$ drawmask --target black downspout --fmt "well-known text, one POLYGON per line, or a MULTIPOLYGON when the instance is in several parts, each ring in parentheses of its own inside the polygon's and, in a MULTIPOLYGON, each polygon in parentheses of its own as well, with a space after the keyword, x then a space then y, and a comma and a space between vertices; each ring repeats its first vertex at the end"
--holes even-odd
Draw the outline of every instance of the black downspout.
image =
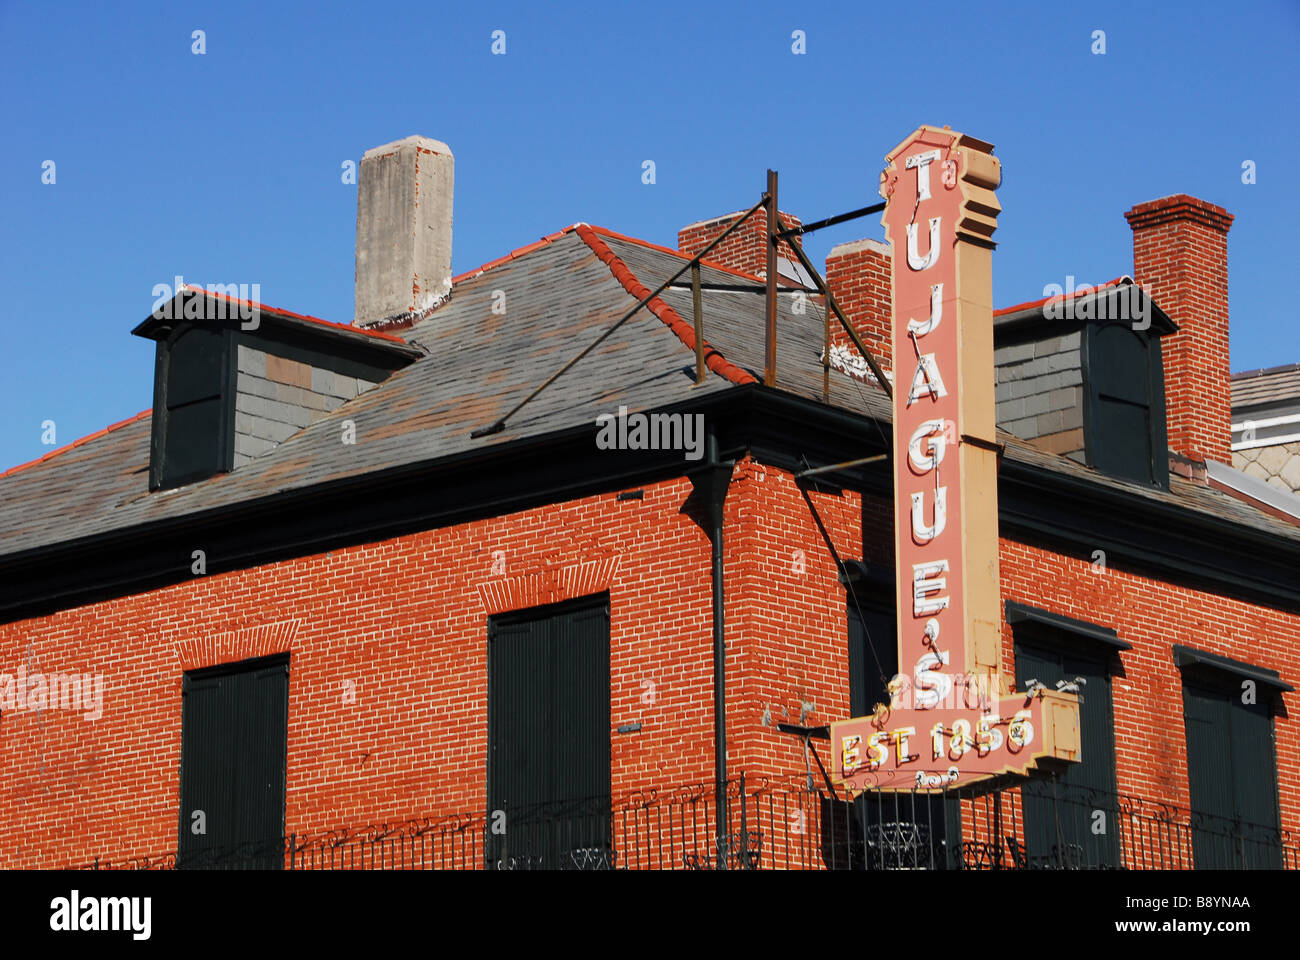
POLYGON ((716 434, 710 432, 707 439, 708 465, 700 477, 708 505, 712 555, 711 560, 715 721, 715 811, 718 839, 715 864, 716 869, 726 869, 729 851, 725 839, 729 826, 727 802, 726 727, 725 694, 725 659, 723 553, 724 542, 723 531, 724 505, 734 467, 734 461, 719 462, 716 434))

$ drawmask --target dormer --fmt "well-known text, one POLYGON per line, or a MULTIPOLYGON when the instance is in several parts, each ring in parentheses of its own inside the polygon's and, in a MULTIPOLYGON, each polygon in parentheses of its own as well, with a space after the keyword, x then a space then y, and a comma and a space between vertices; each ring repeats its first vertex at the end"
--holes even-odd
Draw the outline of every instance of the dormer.
POLYGON ((1168 489, 1169 457, 1166 429, 1164 373, 1160 338, 1176 332, 1176 325, 1143 289, 1126 276, 1097 288, 1090 287, 996 312, 994 319, 997 417, 999 427, 1050 452, 1063 455, 1112 476, 1168 489))
POLYGON ((393 335, 323 321, 230 296, 218 289, 184 286, 169 300, 160 301, 133 333, 156 342, 154 395, 149 481, 150 490, 171 489, 232 470, 263 454, 422 355, 422 351, 393 335))

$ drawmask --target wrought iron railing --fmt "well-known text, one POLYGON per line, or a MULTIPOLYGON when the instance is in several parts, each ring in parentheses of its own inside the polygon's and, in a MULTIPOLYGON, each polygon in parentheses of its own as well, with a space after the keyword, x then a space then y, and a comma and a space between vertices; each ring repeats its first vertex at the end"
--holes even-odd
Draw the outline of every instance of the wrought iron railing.
POLYGON ((227 847, 193 847, 158 855, 113 860, 100 858, 80 866, 93 869, 657 869, 816 869, 899 870, 1300 868, 1300 849, 1278 828, 1185 812, 1165 803, 1036 781, 1009 786, 953 789, 945 793, 867 792, 853 800, 805 785, 742 778, 728 783, 721 803, 712 784, 641 790, 617 797, 593 798, 474 814, 429 818, 309 835, 297 834, 227 847))

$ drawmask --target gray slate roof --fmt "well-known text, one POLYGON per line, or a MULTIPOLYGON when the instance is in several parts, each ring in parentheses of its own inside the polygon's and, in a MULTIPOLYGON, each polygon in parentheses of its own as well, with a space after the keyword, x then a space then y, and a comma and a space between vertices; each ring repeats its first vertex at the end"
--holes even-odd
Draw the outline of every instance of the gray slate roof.
POLYGON ((1300 362, 1271 368, 1249 371, 1233 374, 1231 381, 1231 403, 1234 410, 1257 405, 1300 402, 1300 362))
MULTIPOLYGON (((703 385, 694 386, 694 353, 661 319, 644 309, 514 417, 500 433, 471 440, 470 431, 490 425, 634 306, 636 301, 573 229, 455 283, 451 298, 426 319, 401 333, 428 354, 233 472, 173 490, 150 493, 147 488, 151 418, 147 414, 27 466, 0 476, 0 556, 206 511, 374 471, 464 454, 517 440, 592 424, 601 413, 656 409, 735 388, 731 381, 711 371, 703 385), (356 445, 341 443, 343 420, 355 422, 356 445), (496 290, 506 293, 506 313, 494 314, 491 308, 496 290)), ((1210 488, 1174 478, 1169 494, 1110 478, 1002 434, 1009 457, 1123 489, 1134 496, 1169 500, 1299 541, 1300 530, 1210 488)), ((763 293, 704 291, 704 338, 730 361, 762 379, 763 349, 763 293)), ((820 305, 796 315, 792 295, 780 296, 777 389, 821 401, 823 320, 820 305)), ((685 261, 672 253, 602 232, 602 239, 644 285, 653 289, 685 261)), ((880 388, 832 370, 831 404, 875 419, 888 436, 889 404, 880 388)), ((684 319, 692 316, 690 291, 672 289, 662 299, 684 319)), ((737 283, 737 275, 705 266, 703 282, 737 283)))

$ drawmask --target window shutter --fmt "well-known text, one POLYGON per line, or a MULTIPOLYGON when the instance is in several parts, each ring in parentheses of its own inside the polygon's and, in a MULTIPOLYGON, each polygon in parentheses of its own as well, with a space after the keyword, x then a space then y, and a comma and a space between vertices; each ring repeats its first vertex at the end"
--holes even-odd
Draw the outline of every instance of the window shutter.
POLYGON ((1087 327, 1088 424, 1087 447, 1091 465, 1103 472, 1142 483, 1168 486, 1164 422, 1163 387, 1158 345, 1149 335, 1132 330, 1127 324, 1111 323, 1087 327))
POLYGON ((897 673, 897 657, 896 624, 892 609, 885 610, 882 605, 858 601, 850 594, 847 605, 849 692, 851 716, 858 717, 871 713, 876 703, 887 702, 886 680, 881 677, 882 669, 887 679, 897 673))
POLYGON ((179 827, 178 866, 279 869, 283 867, 282 841, 284 833, 285 785, 287 745, 288 660, 282 657, 187 673, 182 685, 182 743, 180 777, 181 818, 179 827), (198 810, 207 832, 198 834, 193 831, 198 810))
POLYGON ((1277 782, 1273 722, 1268 703, 1241 704, 1240 689, 1229 677, 1216 684, 1203 675, 1184 683, 1184 703, 1195 864, 1198 869, 1281 868, 1278 827, 1277 782))
POLYGON ((1114 727, 1110 671, 1104 656, 1086 656, 1070 648, 1021 643, 1018 638, 1015 649, 1016 689, 1024 689, 1029 680, 1037 680, 1053 690, 1058 681, 1082 677, 1080 712, 1082 761, 1072 764, 1052 782, 1030 781, 1023 789, 1026 853, 1032 857, 1049 857, 1059 864, 1085 866, 1120 866, 1118 808, 1116 793, 1114 727))
POLYGON ((151 487, 169 488, 196 481, 230 469, 233 463, 233 385, 235 370, 232 360, 233 340, 228 331, 182 324, 167 343, 160 344, 159 351, 164 360, 159 366, 156 390, 163 402, 154 426, 156 432, 151 469, 151 487))
POLYGON ((489 627, 489 748, 488 827, 497 810, 505 813, 506 833, 488 831, 487 848, 489 866, 540 866, 559 868, 608 863, 611 791, 609 613, 605 596, 494 618, 489 627))

